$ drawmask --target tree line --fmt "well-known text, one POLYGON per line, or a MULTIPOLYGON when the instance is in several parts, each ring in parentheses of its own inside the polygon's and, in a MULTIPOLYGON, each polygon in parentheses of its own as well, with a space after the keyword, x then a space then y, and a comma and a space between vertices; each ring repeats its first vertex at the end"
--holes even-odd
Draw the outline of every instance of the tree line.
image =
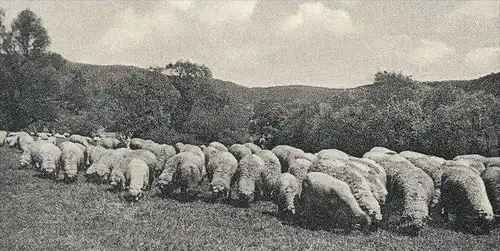
MULTIPOLYGON (((240 143, 265 139, 265 145, 269 148, 279 144, 289 144, 311 152, 327 148, 339 148, 353 155, 360 155, 374 146, 384 146, 397 151, 412 150, 445 157, 452 157, 459 154, 476 153, 491 156, 499 154, 500 123, 499 118, 500 99, 493 91, 465 89, 451 82, 434 85, 417 81, 401 73, 383 71, 376 73, 373 85, 339 91, 325 98, 305 97, 301 100, 273 100, 263 96, 249 101, 230 95, 229 89, 216 85, 209 67, 184 60, 145 69, 125 70, 105 69, 103 75, 95 73, 97 66, 85 66, 67 61, 59 55, 49 51, 50 39, 41 19, 29 10, 23 10, 7 28, 4 11, 0 10, 0 113, 0 128, 14 131, 21 130, 36 131, 45 130, 64 131, 89 135, 100 130, 122 132, 135 137, 151 138, 159 142, 171 144, 180 141, 196 144, 206 144, 212 141, 217 141, 227 144, 240 143)), ((487 80, 490 85, 499 82, 499 74, 492 74, 487 80)))

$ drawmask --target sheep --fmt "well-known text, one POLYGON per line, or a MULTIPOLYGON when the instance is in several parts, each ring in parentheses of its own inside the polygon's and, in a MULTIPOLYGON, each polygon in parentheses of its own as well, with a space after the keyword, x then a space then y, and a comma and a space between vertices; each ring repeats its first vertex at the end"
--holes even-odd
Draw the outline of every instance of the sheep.
POLYGON ((128 165, 131 159, 139 159, 145 162, 150 169, 148 173, 149 180, 148 184, 152 184, 154 177, 152 173, 159 169, 157 169, 158 160, 155 154, 148 150, 142 149, 138 149, 136 150, 131 150, 127 151, 123 154, 120 157, 117 161, 112 164, 111 173, 111 177, 117 176, 122 177, 124 176, 126 171, 127 171, 128 165))
POLYGON ((131 139, 130 140, 129 147, 132 149, 143 149, 143 147, 146 143, 144 139, 138 138, 133 138, 131 139))
POLYGON ((60 164, 59 162, 61 155, 61 151, 58 147, 53 144, 47 142, 41 141, 37 141, 29 144, 24 151, 21 157, 21 166, 26 166, 30 164, 34 165, 35 167, 39 167, 43 174, 48 177, 55 179, 57 178, 56 174, 60 164))
POLYGON ((376 146, 369 150, 371 151, 368 152, 385 153, 383 154, 393 155, 397 154, 396 152, 387 148, 378 146, 376 146))
POLYGON ((131 149, 123 148, 117 149, 107 149, 103 151, 102 155, 98 160, 91 164, 89 168, 87 169, 86 174, 87 178, 92 179, 97 179, 97 181, 104 182, 108 181, 110 177, 113 168, 113 164, 117 165, 116 164, 123 155, 128 153, 132 151, 131 149))
POLYGON ((354 197, 348 184, 327 174, 316 172, 310 172, 302 183, 302 191, 299 202, 299 213, 303 216, 306 223, 313 224, 316 222, 331 223, 331 228, 347 226, 350 230, 357 222, 364 230, 369 229, 371 222, 371 218, 362 210, 354 197))
POLYGON ((208 164, 212 158, 224 151, 221 151, 213 147, 208 146, 210 147, 204 147, 203 151, 205 155, 205 162, 208 180, 210 183, 212 180, 212 179, 214 171, 212 168, 214 166, 208 166, 208 164))
POLYGON ((102 157, 106 152, 106 148, 105 148, 101 146, 97 146, 89 145, 87 149, 87 152, 86 165, 89 166, 94 163, 98 161, 100 157, 102 157))
POLYGON ((110 149, 115 149, 120 144, 120 140, 116 138, 106 137, 107 138, 102 138, 95 141, 95 145, 105 147, 103 148, 110 149))
POLYGON ((500 213, 500 166, 488 166, 486 170, 481 173, 481 177, 485 185, 487 194, 493 209, 494 214, 499 217, 500 213))
POLYGON ((211 142, 208 146, 208 147, 212 147, 215 148, 220 151, 224 151, 227 152, 228 150, 228 148, 221 143, 214 141, 215 142, 211 142))
POLYGON ((312 162, 316 159, 342 159, 347 160, 349 157, 349 155, 342 151, 337 149, 324 149, 315 154, 315 157, 312 162))
POLYGON ((84 156, 84 152, 80 146, 76 145, 79 143, 75 143, 68 141, 64 141, 59 146, 61 150, 61 165, 58 171, 64 175, 64 179, 68 182, 75 181, 77 177, 77 173, 78 169, 82 169, 82 168, 85 163, 84 156))
POLYGON ((311 162, 314 160, 315 156, 314 154, 310 153, 305 153, 303 159, 309 160, 311 162))
POLYGON ((175 146, 176 149, 178 153, 185 152, 191 152, 202 158, 205 163, 205 155, 201 149, 200 147, 194 145, 179 143, 178 142, 175 146))
POLYGON ((76 134, 69 136, 68 140, 74 143, 78 143, 84 145, 86 147, 87 147, 89 146, 89 142, 87 137, 76 134))
POLYGON ((66 139, 66 136, 65 136, 61 134, 58 133, 54 134, 54 137, 57 139, 62 139, 62 140, 66 139))
POLYGON ((375 231, 379 224, 376 224, 382 220, 380 205, 372 192, 372 190, 368 181, 359 171, 351 167, 348 160, 338 159, 332 159, 327 158, 323 159, 316 159, 312 164, 309 170, 311 172, 322 172, 330 175, 348 184, 355 198, 359 205, 366 214, 372 218, 373 226, 372 226, 375 231))
POLYGON ((350 157, 348 163, 350 167, 355 169, 363 175, 369 183, 371 191, 373 195, 380 205, 384 205, 388 192, 386 188, 386 183, 380 179, 378 173, 368 165, 361 161, 359 161, 354 157, 350 157))
POLYGON ((289 166, 289 162, 288 164, 289 157, 291 157, 295 159, 300 158, 305 158, 305 152, 300 149, 291 146, 285 145, 279 145, 274 147, 271 151, 277 156, 280 161, 281 167, 282 168, 281 172, 288 172, 289 166))
POLYGON ((410 161, 421 158, 425 158, 429 156, 426 155, 418 152, 410 151, 403 151, 398 154, 403 157, 404 157, 410 161))
POLYGON ((290 160, 289 165, 289 173, 293 175, 301 181, 305 179, 312 163, 312 162, 306 159, 298 158, 300 159, 294 159, 290 160))
POLYGON ((146 148, 145 149, 150 151, 154 153, 157 157, 158 158, 158 162, 157 167, 159 168, 163 168, 167 160, 176 154, 176 151, 174 147, 170 145, 164 144, 158 144, 154 145, 148 144, 146 148))
POLYGON ((248 207, 252 201, 260 199, 263 188, 262 174, 265 168, 265 162, 258 156, 254 154, 250 154, 243 157, 239 162, 231 188, 232 192, 232 196, 235 195, 237 200, 241 206, 248 207))
POLYGON ((137 201, 143 197, 145 190, 149 189, 150 181, 150 168, 146 162, 138 158, 130 158, 127 162, 123 172, 122 176, 118 176, 113 174, 111 177, 111 187, 117 188, 121 191, 127 191, 125 198, 130 201, 137 201))
POLYGON ((176 189, 180 188, 182 194, 187 199, 194 199, 199 192, 199 186, 205 176, 204 159, 201 158, 195 153, 188 151, 186 152, 182 152, 175 155, 166 162, 162 172, 158 178, 158 184, 161 190, 164 195, 171 195, 176 189))
POLYGON ((430 176, 433 182, 434 186, 434 190, 433 197, 431 203, 431 208, 435 208, 438 204, 440 200, 441 194, 441 184, 442 168, 442 164, 435 159, 428 157, 422 157, 424 158, 419 158, 411 160, 411 163, 422 170, 430 176))
POLYGON ((486 168, 494 166, 500 167, 500 157, 490 157, 485 159, 484 164, 486 168))
POLYGON ((487 158, 481 155, 477 154, 468 154, 466 155, 460 155, 456 156, 453 160, 466 159, 470 159, 483 163, 485 162, 487 158))
POLYGON ((269 198, 271 197, 271 194, 274 188, 275 183, 279 176, 281 172, 281 166, 278 158, 272 151, 268 150, 261 150, 254 154, 263 159, 265 166, 261 173, 263 185, 262 189, 264 197, 269 198))
POLYGON ((4 144, 5 144, 10 147, 11 147, 11 148, 15 146, 17 142, 17 134, 10 133, 9 132, 4 140, 4 144))
POLYGON ((441 183, 441 192, 443 215, 447 221, 449 214, 455 214, 455 226, 464 231, 476 233, 489 233, 490 231, 493 219, 493 209, 487 194, 485 185, 482 179, 477 173, 473 172, 457 163, 455 166, 449 165, 444 168, 441 183))
POLYGON ((370 172, 371 173, 377 177, 383 184, 385 187, 387 184, 387 175, 385 169, 380 165, 378 163, 371 159, 365 158, 349 157, 350 162, 358 162, 368 166, 371 169, 370 172))
POLYGON ((221 152, 210 159, 207 165, 207 170, 211 170, 212 176, 210 180, 210 189, 212 193, 215 197, 222 198, 227 198, 230 190, 231 182, 232 178, 238 167, 238 162, 236 158, 232 154, 228 152, 221 152))
POLYGON ((425 226, 429 216, 429 206, 433 197, 434 187, 432 179, 422 170, 416 167, 405 158, 396 154, 392 155, 376 152, 368 152, 363 156, 374 160, 384 168, 387 174, 388 180, 387 186, 388 194, 387 204, 391 204, 397 211, 402 211, 398 228, 401 233, 413 236, 420 234, 420 230, 425 226))
POLYGON ((263 150, 260 147, 253 143, 249 143, 251 142, 247 143, 244 143, 243 145, 250 149, 252 153, 253 154, 254 154, 260 151, 261 150, 263 150))
POLYGON ((21 133, 17 134, 17 145, 19 149, 23 151, 27 149, 32 142, 34 142, 34 138, 32 136, 25 132, 19 132, 21 133))
POLYGON ((275 186, 273 190, 273 202, 278 208, 278 212, 279 216, 284 217, 288 215, 295 215, 296 211, 296 204, 298 203, 302 190, 302 180, 300 180, 293 175, 289 173, 281 173, 278 178, 275 186))
POLYGON ((251 150, 247 147, 241 144, 234 144, 229 148, 229 152, 234 155, 237 160, 240 161, 244 156, 252 154, 251 150))
POLYGON ((6 138, 7 138, 7 132, 2 130, 0 130, 0 146, 3 146, 4 143, 6 138))
POLYGON ((40 133, 36 133, 36 135, 39 139, 46 140, 53 135, 51 133, 39 132, 40 133))

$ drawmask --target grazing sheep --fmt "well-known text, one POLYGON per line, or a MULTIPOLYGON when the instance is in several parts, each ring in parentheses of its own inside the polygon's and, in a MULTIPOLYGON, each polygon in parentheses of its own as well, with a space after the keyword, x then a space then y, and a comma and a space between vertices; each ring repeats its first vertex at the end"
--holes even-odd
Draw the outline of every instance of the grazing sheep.
POLYGON ((376 146, 369 150, 371 151, 368 152, 385 153, 383 154, 393 155, 397 154, 396 152, 387 148, 378 146, 376 146))
POLYGON ((25 151, 29 146, 33 141, 34 143, 34 138, 27 133, 25 132, 19 132, 21 133, 17 134, 17 145, 20 150, 25 151))
POLYGON ((422 170, 429 175, 433 181, 434 186, 434 190, 433 197, 431 203, 431 209, 437 206, 440 200, 441 194, 441 184, 442 168, 442 164, 435 159, 428 157, 424 157, 422 158, 418 158, 411 160, 411 163, 422 170))
POLYGON ((479 233, 489 233, 490 231, 493 219, 493 209, 487 194, 485 184, 479 175, 459 165, 445 167, 443 172, 441 184, 441 191, 442 205, 445 219, 448 219, 448 214, 455 214, 455 225, 460 229, 468 232, 479 233))
POLYGON ((274 147, 271 151, 277 156, 280 162, 281 166, 281 172, 288 172, 289 166, 288 160, 291 157, 295 159, 300 158, 305 158, 305 152, 300 149, 291 146, 285 145, 279 145, 274 147))
POLYGON ((310 153, 305 153, 304 157, 303 158, 310 161, 311 162, 314 160, 315 156, 314 154, 310 153))
POLYGON ((420 234, 420 230, 425 226, 429 216, 429 206, 434 196, 434 184, 431 178, 422 170, 416 167, 405 158, 396 154, 392 155, 376 152, 369 152, 363 156, 374 160, 379 164, 384 167, 388 178, 387 187, 388 193, 387 204, 391 205, 396 211, 402 211, 398 228, 402 233, 414 236, 420 234))
POLYGON ((232 154, 228 152, 221 152, 210 159, 207 165, 207 172, 211 169, 212 175, 210 180, 210 190, 216 197, 221 198, 228 198, 229 193, 232 179, 238 167, 238 162, 236 158, 232 154))
POLYGON ((244 143, 243 145, 250 149, 252 153, 253 154, 254 154, 260 151, 261 150, 263 150, 260 147, 253 143, 244 143))
POLYGON ((477 161, 483 163, 487 160, 487 158, 481 155, 477 154, 469 154, 465 155, 460 155, 456 156, 453 160, 465 159, 469 159, 477 161))
POLYGON ((89 166, 94 163, 98 161, 100 157, 102 157, 106 152, 106 148, 105 148, 101 146, 97 146, 89 145, 87 149, 87 154, 86 165, 89 166))
POLYGON ((203 151, 205 155, 205 162, 208 180, 210 183, 212 180, 212 179, 214 171, 212 168, 214 166, 210 166, 209 168, 208 164, 212 158, 213 158, 219 154, 225 152, 209 146, 204 148, 203 151))
POLYGON ((493 209, 494 214, 500 217, 500 166, 488 166, 486 170, 481 173, 481 177, 485 185, 487 194, 493 209))
POLYGON ((129 145, 130 149, 143 149, 146 144, 146 140, 139 138, 131 138, 130 141, 129 145))
POLYGON ((262 188, 264 197, 269 198, 271 197, 271 194, 274 189, 275 183, 279 176, 281 172, 281 168, 279 160, 273 152, 269 150, 261 150, 254 154, 258 156, 264 161, 265 167, 263 170, 262 177, 263 186, 262 188))
POLYGON ((194 198, 199 192, 199 186, 205 175, 205 160, 195 153, 187 151, 179 153, 168 159, 163 168, 163 171, 158 178, 158 184, 165 195, 171 195, 176 189, 180 188, 182 194, 188 198, 194 198))
POLYGON ((191 152, 195 154, 201 158, 205 163, 205 155, 200 147, 194 145, 179 143, 178 142, 175 146, 175 147, 178 152, 178 153, 185 152, 191 152))
POLYGON ((379 226, 376 224, 382 220, 380 205, 372 192, 369 181, 357 170, 351 167, 348 160, 339 159, 317 158, 312 164, 309 170, 311 172, 320 172, 328 174, 338 179, 347 183, 350 187, 351 191, 359 205, 366 214, 372 218, 374 230, 379 226))
POLYGON ((330 223, 330 228, 347 227, 351 230, 356 223, 360 224, 362 229, 369 229, 371 224, 371 220, 360 207, 358 203, 354 197, 348 184, 329 175, 317 172, 309 172, 302 184, 302 192, 299 203, 300 214, 304 216, 306 223, 316 225, 315 222, 330 223))
POLYGON ((75 181, 77 177, 77 173, 78 169, 82 169, 85 162, 84 156, 84 152, 81 147, 78 146, 78 143, 74 143, 69 141, 64 141, 59 146, 61 150, 61 167, 58 174, 63 174, 66 181, 75 181))
POLYGON ((56 179, 57 170, 59 169, 59 162, 61 155, 61 150, 56 146, 50 143, 42 141, 36 141, 38 142, 33 142, 28 145, 21 156, 21 166, 34 165, 34 167, 39 167, 43 174, 54 179, 56 179))
POLYGON ((289 173, 281 173, 278 178, 272 194, 273 194, 273 200, 274 204, 278 206, 278 214, 281 216, 294 215, 296 212, 296 204, 298 203, 302 190, 302 180, 300 180, 293 175, 289 173))
POLYGON ((363 175, 369 183, 371 191, 373 195, 380 205, 384 205, 388 192, 386 188, 386 183, 379 178, 378 172, 363 162, 356 160, 359 158, 350 157, 348 163, 350 167, 355 169, 363 175))
POLYGON ((293 175, 301 181, 303 181, 306 177, 312 164, 312 162, 306 159, 298 158, 300 159, 293 159, 289 161, 289 173, 293 175))
POLYGON ((113 167, 113 165, 117 163, 123 155, 128 153, 132 151, 131 149, 123 148, 117 149, 107 149, 104 151, 99 159, 90 165, 86 172, 87 177, 91 179, 96 179, 101 182, 106 182, 109 180, 113 167))
POLYGON ((137 201, 143 197, 145 190, 149 189, 150 183, 150 168, 145 161, 138 158, 130 158, 127 162, 124 168, 124 172, 119 175, 113 173, 111 177, 111 186, 121 191, 127 191, 125 198, 130 201, 137 201))
POLYGON ((113 149, 117 148, 117 147, 121 142, 119 139, 115 138, 105 137, 107 138, 101 138, 95 141, 95 145, 97 146, 101 146, 107 149, 113 149))
POLYGON ((240 161, 233 180, 234 181, 231 187, 232 193, 237 196, 237 200, 241 206, 248 207, 252 201, 260 199, 263 188, 262 174, 265 168, 265 162, 258 156, 254 154, 250 154, 243 157, 240 161))
POLYGON ((365 158, 361 158, 351 157, 348 159, 352 162, 358 162, 366 165, 371 169, 370 173, 371 173, 377 177, 386 187, 387 183, 387 175, 385 169, 379 164, 373 160, 371 159, 365 158))
POLYGON ((208 147, 212 147, 220 151, 224 151, 227 152, 228 150, 228 148, 224 145, 221 143, 214 141, 215 142, 211 142, 208 146, 208 147))
POLYGON ((399 155, 404 157, 410 161, 421 158, 427 158, 428 156, 424 154, 418 152, 410 151, 403 151, 399 153, 399 155))
POLYGON ((0 146, 3 146, 4 143, 6 138, 7 138, 7 132, 5 131, 0 131, 0 146))
POLYGON ((148 150, 141 149, 126 151, 112 166, 111 176, 118 176, 122 177, 127 170, 129 162, 133 159, 139 159, 143 161, 147 164, 150 169, 148 173, 149 173, 149 180, 148 184, 152 184, 154 177, 152 174, 158 169, 157 164, 158 164, 158 160, 155 154, 148 150))
POLYGON ((241 144, 234 144, 229 148, 229 152, 234 155, 237 160, 240 161, 244 156, 252 154, 251 150, 247 147, 241 144))
POLYGON ((55 136, 54 137, 57 139, 66 139, 66 137, 64 135, 57 133, 53 135, 55 136))
POLYGON ((487 168, 493 166, 495 166, 500 167, 500 157, 488 157, 490 158, 486 158, 486 160, 484 162, 485 167, 487 168))
MULTIPOLYGON (((349 155, 342 151, 337 149, 324 149, 315 154, 315 159, 341 159, 348 160, 349 156, 349 155)), ((315 160, 311 161, 314 162, 314 161, 315 160)))
POLYGON ((88 137, 83 136, 75 134, 69 137, 68 140, 74 143, 78 143, 84 145, 86 147, 90 146, 89 145, 88 137))

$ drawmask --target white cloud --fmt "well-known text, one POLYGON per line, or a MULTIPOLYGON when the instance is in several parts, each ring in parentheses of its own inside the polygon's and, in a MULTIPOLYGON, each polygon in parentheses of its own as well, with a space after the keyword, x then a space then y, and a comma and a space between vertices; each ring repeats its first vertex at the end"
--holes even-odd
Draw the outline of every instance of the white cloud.
POLYGON ((339 34, 350 33, 354 32, 354 25, 348 12, 341 9, 331 9, 318 2, 314 3, 308 2, 300 5, 298 10, 294 15, 288 16, 286 20, 282 24, 283 30, 290 31, 300 29, 312 30, 317 31, 322 30, 326 30, 338 35, 339 34))
POLYGON ((488 47, 486 48, 477 48, 473 50, 466 54, 465 59, 467 66, 475 70, 479 70, 486 73, 492 71, 500 71, 500 47, 488 47))
POLYGON ((459 3, 459 5, 446 15, 444 16, 442 24, 437 27, 437 31, 444 32, 452 31, 467 28, 476 29, 476 30, 486 26, 498 26, 500 19, 500 2, 496 1, 465 1, 459 3))
POLYGON ((423 66, 439 62, 448 55, 452 55, 456 50, 452 47, 451 47, 440 41, 433 41, 425 39, 421 39, 419 46, 409 53, 409 58, 410 62, 418 66, 423 66))

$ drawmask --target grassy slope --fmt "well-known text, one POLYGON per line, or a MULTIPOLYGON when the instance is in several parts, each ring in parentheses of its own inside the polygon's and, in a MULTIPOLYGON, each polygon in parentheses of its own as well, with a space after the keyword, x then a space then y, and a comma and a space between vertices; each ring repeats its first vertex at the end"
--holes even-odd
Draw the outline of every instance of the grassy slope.
POLYGON ((117 195, 106 191, 105 187, 86 183, 81 179, 75 184, 64 184, 38 178, 33 170, 21 170, 17 168, 19 153, 4 147, 0 147, 0 250, 158 250, 162 249, 217 250, 243 249, 262 250, 322 250, 338 248, 345 250, 393 250, 397 249, 414 250, 491 250, 500 245, 500 231, 496 230, 489 236, 475 236, 455 232, 440 226, 427 227, 424 231, 422 237, 416 238, 405 237, 389 231, 382 230, 369 236, 355 231, 348 235, 323 231, 313 231, 283 224, 273 216, 274 206, 268 202, 260 202, 248 209, 235 208, 225 204, 212 204, 201 202, 182 203, 174 200, 158 198, 155 189, 138 204, 131 205, 121 201, 117 195))

